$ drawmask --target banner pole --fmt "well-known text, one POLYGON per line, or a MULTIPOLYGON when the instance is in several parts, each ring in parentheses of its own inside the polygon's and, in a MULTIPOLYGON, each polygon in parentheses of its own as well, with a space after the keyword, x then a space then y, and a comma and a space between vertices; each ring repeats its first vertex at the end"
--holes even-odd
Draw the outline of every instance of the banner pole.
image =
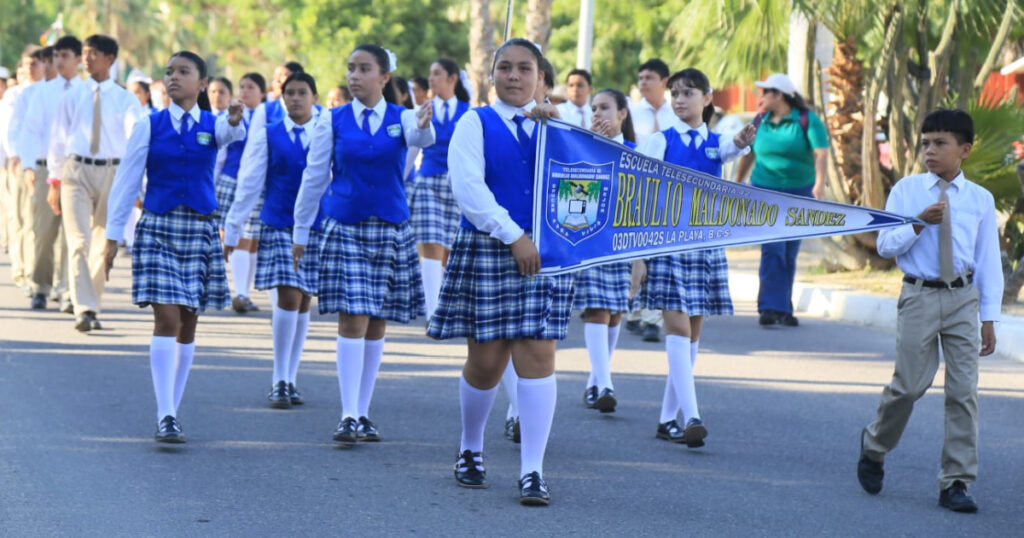
POLYGON ((505 24, 504 37, 504 41, 510 40, 511 34, 511 26, 514 3, 514 0, 507 0, 507 8, 505 24))

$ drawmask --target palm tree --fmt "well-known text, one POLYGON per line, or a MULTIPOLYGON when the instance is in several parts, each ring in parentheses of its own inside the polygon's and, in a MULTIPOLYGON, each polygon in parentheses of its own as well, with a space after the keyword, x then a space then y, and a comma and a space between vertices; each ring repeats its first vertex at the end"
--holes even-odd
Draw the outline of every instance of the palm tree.
POLYGON ((526 21, 526 38, 531 41, 540 45, 542 51, 547 52, 548 48, 548 44, 551 32, 551 16, 552 0, 529 0, 528 5, 528 11, 526 21))
POLYGON ((488 103, 488 95, 491 85, 489 74, 492 58, 496 49, 494 27, 490 13, 490 0, 470 0, 470 10, 469 17, 471 22, 469 37, 470 62, 466 69, 475 90, 474 98, 477 105, 484 105, 488 103))

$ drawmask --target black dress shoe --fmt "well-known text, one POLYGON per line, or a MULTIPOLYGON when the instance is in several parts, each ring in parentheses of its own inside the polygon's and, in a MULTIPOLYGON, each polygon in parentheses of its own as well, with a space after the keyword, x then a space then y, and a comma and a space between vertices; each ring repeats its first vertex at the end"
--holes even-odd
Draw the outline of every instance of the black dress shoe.
POLYGON ((456 460, 454 466, 454 474, 457 484, 461 487, 476 489, 482 489, 487 487, 486 478, 486 473, 484 468, 482 452, 473 452, 467 450, 457 453, 456 460))
POLYGON ((520 495, 520 504, 528 506, 545 506, 549 504, 550 498, 548 487, 538 472, 534 471, 523 476, 519 481, 520 495))
POLYGON ((683 431, 679 426, 676 420, 672 420, 667 422, 659 424, 656 433, 656 438, 662 439, 672 442, 682 442, 683 438, 683 431))
POLYGON ((288 389, 291 405, 304 405, 304 400, 301 394, 297 390, 293 383, 288 383, 288 389))
POLYGON ((245 299, 247 311, 252 312, 256 312, 260 310, 259 308, 256 304, 252 302, 250 298, 246 297, 245 299))
POLYGON ((41 293, 37 293, 32 296, 30 304, 31 309, 36 310, 42 310, 46 308, 47 299, 45 295, 41 293))
POLYGON ((248 312, 247 302, 247 298, 241 295, 240 294, 232 299, 232 308, 236 313, 241 314, 248 312))
POLYGON ((93 321, 95 321, 95 313, 91 311, 86 311, 76 317, 75 329, 80 332, 87 332, 93 329, 93 321))
POLYGON ((277 409, 287 409, 291 407, 291 400, 288 385, 285 381, 278 381, 273 387, 267 397, 270 407, 277 409))
POLYGON ((864 490, 870 494, 877 494, 881 491, 883 484, 884 472, 883 463, 874 461, 867 456, 864 451, 864 436, 866 433, 866 429, 861 432, 860 444, 861 448, 861 455, 857 465, 857 477, 860 484, 864 490))
POLYGON ((964 482, 957 480, 948 488, 941 490, 939 498, 939 505, 954 512, 971 513, 977 512, 978 507, 973 498, 967 492, 967 486, 964 482))
POLYGON ((652 324, 647 324, 643 327, 642 340, 646 342, 661 342, 661 332, 660 328, 656 325, 652 324))
POLYGON ((782 326, 791 327, 798 327, 799 325, 798 319, 790 313, 783 313, 779 318, 779 322, 782 326))
POLYGON ((779 324, 779 313, 773 310, 766 310, 761 312, 759 316, 759 325, 763 327, 768 327, 773 326, 779 324))
POLYGON ((706 427, 699 418, 692 418, 687 422, 683 432, 683 437, 681 441, 686 444, 688 448, 695 448, 705 446, 703 439, 707 437, 708 431, 706 427))
POLYGON ((600 394, 597 398, 592 407, 598 410, 602 413, 609 413, 614 412, 617 404, 617 401, 614 395, 614 391, 610 388, 606 388, 601 390, 600 394))
POLYGON ((90 330, 102 330, 102 326, 99 320, 97 319, 95 314, 93 314, 90 324, 90 330))
POLYGON ((518 417, 512 417, 507 419, 505 423, 504 434, 505 438, 517 444, 521 442, 521 437, 519 421, 518 417))
POLYGON ((186 442, 186 438, 182 431, 180 425, 174 416, 168 415, 161 419, 154 437, 157 442, 170 443, 176 443, 178 444, 186 442))
POLYGON ((381 441, 381 436, 374 423, 364 416, 358 419, 357 434, 359 441, 368 442, 377 442, 381 441))
POLYGON ((584 405, 588 408, 593 408, 596 401, 598 397, 598 390, 597 386, 590 386, 585 389, 583 396, 583 401, 584 405))
POLYGON ((342 444, 351 445, 356 443, 358 439, 358 434, 357 430, 358 426, 357 421, 351 417, 346 417, 340 421, 333 435, 333 440, 342 444))
POLYGON ((628 332, 635 334, 639 334, 642 330, 642 326, 640 320, 631 320, 626 322, 625 327, 628 332))

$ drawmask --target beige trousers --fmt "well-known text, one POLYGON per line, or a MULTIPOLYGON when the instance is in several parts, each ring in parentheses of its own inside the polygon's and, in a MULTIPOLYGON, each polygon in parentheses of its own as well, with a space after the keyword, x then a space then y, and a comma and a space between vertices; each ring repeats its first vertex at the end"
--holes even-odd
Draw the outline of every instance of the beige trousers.
POLYGON ((945 437, 942 450, 939 483, 940 489, 948 488, 957 479, 969 484, 976 480, 978 463, 977 443, 978 437, 978 365, 980 345, 978 290, 973 285, 952 289, 925 288, 904 283, 898 304, 897 331, 897 356, 892 381, 883 390, 875 421, 866 428, 863 437, 864 454, 876 461, 883 461, 885 454, 896 447, 912 412, 914 404, 932 384, 939 366, 939 347, 946 365, 944 388, 945 396, 945 437))
POLYGON ((117 167, 112 165, 102 166, 83 164, 71 158, 68 162, 61 187, 61 199, 62 219, 69 255, 70 296, 74 306, 75 314, 79 315, 87 311, 100 313, 100 302, 105 283, 103 260, 106 240, 105 235, 108 197, 117 167))
POLYGON ((8 251, 11 263, 11 273, 12 279, 16 286, 21 287, 29 284, 29 275, 27 265, 31 256, 31 249, 27 248, 27 234, 30 224, 27 220, 29 201, 28 189, 23 180, 23 174, 21 170, 15 170, 12 166, 7 166, 7 201, 6 208, 8 213, 5 217, 7 229, 8 251))
POLYGON ((66 250, 66 245, 58 242, 61 223, 61 218, 55 215, 47 202, 48 186, 47 182, 48 170, 43 166, 37 166, 34 188, 30 198, 28 217, 31 225, 27 231, 27 245, 32 251, 31 261, 27 262, 31 288, 34 293, 48 294, 53 287, 59 256, 62 250, 66 250))

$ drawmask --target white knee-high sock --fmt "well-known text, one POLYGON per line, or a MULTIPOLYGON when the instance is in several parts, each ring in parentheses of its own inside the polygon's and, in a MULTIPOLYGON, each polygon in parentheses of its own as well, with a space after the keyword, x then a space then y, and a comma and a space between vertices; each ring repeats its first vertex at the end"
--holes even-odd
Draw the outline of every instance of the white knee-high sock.
POLYGON ((297 372, 307 336, 310 323, 310 312, 299 313, 297 317, 293 342, 289 358, 288 375, 286 382, 294 384, 296 381, 297 372))
POLYGON ((591 365, 591 374, 598 389, 613 388, 610 373, 610 358, 608 326, 601 323, 584 323, 584 330, 585 342, 591 365))
POLYGON ((342 406, 341 418, 349 417, 356 418, 354 415, 357 411, 359 395, 359 388, 362 372, 365 343, 365 338, 346 338, 338 335, 336 347, 336 362, 342 406))
POLYGON ((379 368, 382 360, 383 350, 385 339, 381 338, 377 340, 365 340, 364 354, 358 400, 358 406, 357 408, 359 417, 368 417, 368 411, 372 398, 379 368))
POLYGON ((690 355, 690 359, 692 368, 695 368, 695 365, 697 358, 699 347, 699 340, 695 340, 691 342, 690 351, 691 351, 690 355))
POLYGON ((469 450, 473 452, 481 452, 483 449, 485 425, 498 391, 498 386, 483 390, 473 387, 465 380, 464 376, 460 376, 459 382, 460 408, 462 430, 459 451, 469 450))
POLYGON ((150 349, 151 374, 157 403, 157 421, 168 415, 175 416, 174 401, 174 388, 177 357, 177 344, 174 337, 153 336, 151 340, 150 349))
POLYGON ((234 296, 247 296, 247 282, 249 271, 250 259, 249 252, 237 248, 229 255, 229 261, 232 277, 232 282, 234 286, 234 296))
POLYGON ((508 397, 509 402, 506 419, 514 418, 519 416, 519 411, 517 399, 517 388, 518 376, 515 371, 513 363, 510 358, 503 374, 502 381, 508 397))
POLYGON ((609 360, 613 354, 616 347, 620 332, 621 326, 621 322, 619 325, 609 326, 608 331, 608 338, 609 360))
POLYGON ((425 298, 426 310, 426 317, 429 320, 438 304, 442 279, 443 267, 440 260, 425 258, 420 258, 420 268, 425 298))
POLYGON ((270 305, 278 305, 278 291, 276 287, 268 288, 267 292, 270 299, 270 305))
POLYGON ((664 423, 676 419, 679 411, 679 405, 671 378, 667 376, 664 393, 659 423, 664 423))
POLYGON ((690 359, 690 338, 676 335, 666 335, 666 348, 669 366, 669 376, 671 380, 682 411, 684 420, 688 420, 692 418, 700 418, 697 403, 692 366, 690 359))
POLYGON ((195 342, 187 344, 177 343, 177 360, 174 385, 174 415, 177 416, 177 412, 183 395, 193 360, 195 351, 195 342))
MULTIPOLYGON (((249 270, 247 277, 245 292, 245 296, 249 297, 254 285, 257 265, 257 252, 249 252, 249 270)), ((273 304, 277 304, 275 300, 273 304)))
POLYGON ((283 309, 275 305, 272 312, 273 369, 272 383, 276 385, 280 381, 287 382, 298 317, 298 312, 283 309))
POLYGON ((521 465, 520 476, 535 471, 543 475, 543 459, 553 419, 557 396, 557 387, 555 374, 537 379, 520 378, 518 382, 518 396, 520 408, 521 446, 521 465))

